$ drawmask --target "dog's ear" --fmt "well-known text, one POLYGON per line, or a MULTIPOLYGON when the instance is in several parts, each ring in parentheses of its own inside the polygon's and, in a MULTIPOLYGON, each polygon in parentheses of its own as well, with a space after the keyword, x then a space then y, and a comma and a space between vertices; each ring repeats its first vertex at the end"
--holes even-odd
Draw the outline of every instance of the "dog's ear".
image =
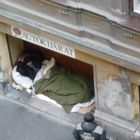
POLYGON ((52 56, 51 60, 47 60, 43 61, 43 63, 45 66, 44 70, 43 71, 43 75, 45 75, 48 71, 49 70, 55 65, 55 60, 52 56))
POLYGON ((45 59, 42 63, 42 64, 51 66, 51 67, 55 65, 55 59, 53 57, 49 60, 45 59))

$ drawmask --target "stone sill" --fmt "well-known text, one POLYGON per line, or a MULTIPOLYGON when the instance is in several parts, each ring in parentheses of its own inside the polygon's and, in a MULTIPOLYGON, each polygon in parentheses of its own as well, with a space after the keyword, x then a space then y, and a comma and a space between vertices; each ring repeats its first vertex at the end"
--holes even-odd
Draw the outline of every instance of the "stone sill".
POLYGON ((77 113, 66 113, 63 109, 59 108, 56 106, 46 101, 44 101, 40 99, 36 96, 35 95, 31 95, 25 91, 26 90, 20 91, 15 89, 8 83, 1 83, 0 81, 0 98, 4 98, 6 100, 10 100, 12 102, 16 102, 14 103, 20 104, 27 107, 27 108, 31 108, 37 110, 41 112, 55 117, 59 120, 63 120, 63 122, 68 124, 73 127, 75 127, 76 124, 83 121, 83 114, 77 113))

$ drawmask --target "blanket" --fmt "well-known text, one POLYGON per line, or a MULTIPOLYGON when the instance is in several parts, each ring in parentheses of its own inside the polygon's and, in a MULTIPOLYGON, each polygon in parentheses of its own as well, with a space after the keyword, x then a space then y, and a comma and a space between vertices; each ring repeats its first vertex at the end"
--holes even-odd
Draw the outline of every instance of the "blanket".
POLYGON ((38 81, 34 84, 35 93, 37 94, 41 94, 44 92, 48 94, 46 95, 57 102, 57 103, 62 105, 65 110, 69 112, 74 105, 78 103, 82 103, 91 100, 92 96, 91 91, 92 93, 91 83, 85 78, 81 76, 71 72, 65 68, 59 67, 55 65, 51 70, 50 78, 48 79, 42 79, 38 81))

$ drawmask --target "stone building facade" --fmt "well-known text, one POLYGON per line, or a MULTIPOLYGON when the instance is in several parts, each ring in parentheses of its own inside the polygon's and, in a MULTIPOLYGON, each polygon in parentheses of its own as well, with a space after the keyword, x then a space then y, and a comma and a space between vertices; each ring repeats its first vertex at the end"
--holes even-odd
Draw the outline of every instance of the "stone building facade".
POLYGON ((112 135, 110 139, 129 140, 140 139, 140 104, 139 100, 140 68, 140 27, 139 23, 140 23, 139 15, 135 14, 134 9, 134 0, 24 0, 20 1, 16 0, 0 0, 0 41, 1 75, 3 75, 2 72, 6 72, 5 77, 10 81, 10 70, 13 64, 16 60, 20 51, 22 51, 22 48, 11 49, 11 54, 9 54, 9 47, 11 48, 15 46, 22 46, 24 40, 46 48, 80 61, 84 62, 92 66, 93 70, 93 74, 95 97, 96 103, 95 116, 97 121, 106 128, 109 135, 112 135), (18 34, 15 30, 21 31, 22 35, 18 34), (60 46, 65 46, 63 51, 60 46), (54 44, 58 48, 53 48, 54 44), (22 34, 27 34, 26 37, 22 34))

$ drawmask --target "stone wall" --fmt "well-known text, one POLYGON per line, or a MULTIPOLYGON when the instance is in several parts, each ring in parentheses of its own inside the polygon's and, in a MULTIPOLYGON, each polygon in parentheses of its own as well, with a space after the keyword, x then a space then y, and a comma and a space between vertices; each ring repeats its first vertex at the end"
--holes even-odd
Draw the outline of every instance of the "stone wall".
POLYGON ((0 32, 0 82, 2 82, 6 80, 9 80, 10 82, 11 68, 11 64, 10 57, 9 53, 8 46, 6 38, 6 35, 5 34, 0 32))

